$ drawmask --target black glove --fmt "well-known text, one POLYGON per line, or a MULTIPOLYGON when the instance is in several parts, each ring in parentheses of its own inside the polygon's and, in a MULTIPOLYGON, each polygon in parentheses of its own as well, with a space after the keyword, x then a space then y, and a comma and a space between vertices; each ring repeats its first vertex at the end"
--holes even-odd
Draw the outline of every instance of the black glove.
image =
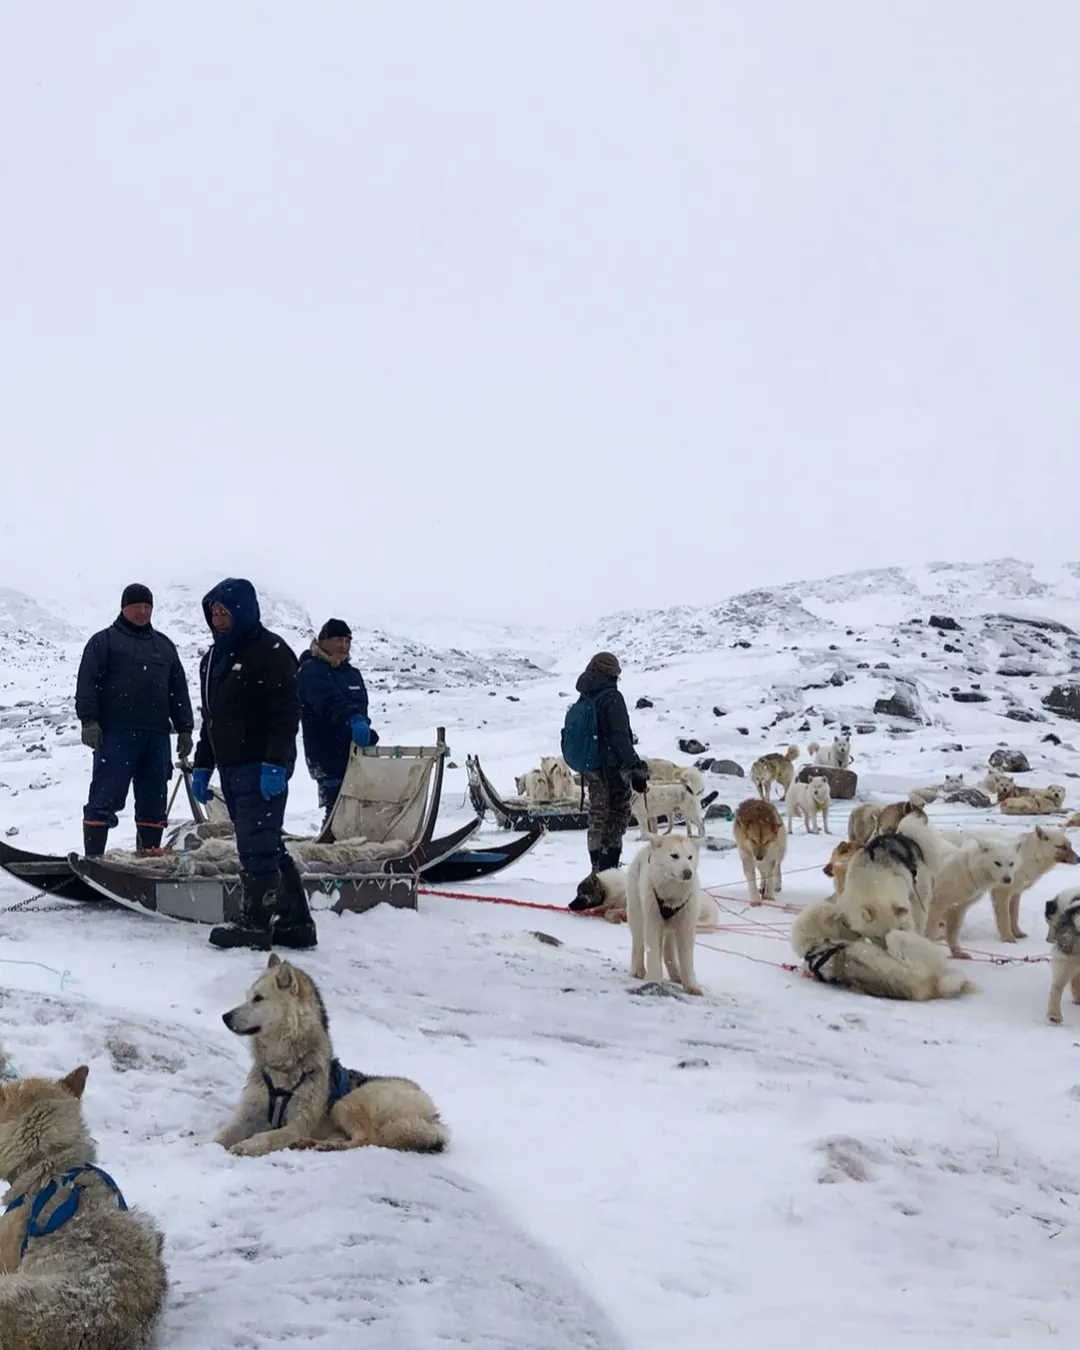
POLYGON ((98 722, 86 722, 82 724, 81 739, 84 746, 96 750, 102 746, 103 734, 98 722))
POLYGON ((193 736, 191 732, 187 731, 178 732, 177 739, 177 758, 182 761, 189 759, 193 749, 193 736))
POLYGON ((633 770, 630 774, 630 784, 635 793, 643 794, 647 791, 648 779, 646 774, 638 770, 633 770))

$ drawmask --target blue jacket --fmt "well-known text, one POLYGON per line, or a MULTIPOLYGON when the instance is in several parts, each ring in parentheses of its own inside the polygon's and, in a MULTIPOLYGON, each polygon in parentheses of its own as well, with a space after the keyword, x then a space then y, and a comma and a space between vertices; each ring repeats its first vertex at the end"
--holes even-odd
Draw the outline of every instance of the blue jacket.
MULTIPOLYGON (((299 676, 302 733, 306 760, 310 774, 316 780, 340 781, 344 775, 352 742, 350 720, 357 716, 368 717, 368 695, 361 673, 348 661, 333 662, 315 639, 300 659, 299 676)), ((377 736, 372 732, 372 743, 377 743, 377 736)))

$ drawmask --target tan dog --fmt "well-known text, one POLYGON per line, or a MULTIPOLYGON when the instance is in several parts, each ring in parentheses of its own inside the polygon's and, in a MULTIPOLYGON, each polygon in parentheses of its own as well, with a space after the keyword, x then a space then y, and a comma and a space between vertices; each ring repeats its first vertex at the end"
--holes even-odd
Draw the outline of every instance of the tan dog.
MULTIPOLYGON (((1017 863, 1011 886, 993 887, 990 893, 1000 942, 1010 943, 1028 936, 1019 928, 1019 911, 1021 896, 1057 864, 1072 865, 1080 864, 1080 859, 1063 831, 1039 826, 1019 837, 1017 852, 1017 863)), ((942 832, 944 839, 959 846, 971 839, 1001 839, 1001 831, 972 831, 954 830, 942 832)))
POLYGON ((324 1004, 314 981, 303 971, 271 953, 266 969, 250 990, 246 1002, 222 1015, 226 1026, 236 1034, 250 1038, 253 1062, 234 1118, 218 1134, 215 1140, 236 1155, 258 1156, 285 1148, 314 1148, 324 1152, 371 1145, 417 1152, 442 1152, 450 1138, 430 1097, 413 1081, 397 1077, 376 1077, 344 1069, 333 1056, 324 1004))
POLYGON ((835 893, 839 894, 843 891, 848 867, 851 858, 860 846, 848 840, 837 843, 833 849, 829 862, 824 865, 822 869, 826 876, 833 880, 835 893))
POLYGON ((1051 785, 1043 789, 1029 789, 1020 794, 1013 789, 1013 794, 999 798, 999 809, 1003 815, 1020 816, 1048 814, 1054 814, 1062 808, 1067 791, 1062 785, 1051 785))
POLYGON ((830 833, 828 826, 828 814, 831 801, 831 790, 827 779, 823 777, 815 777, 806 782, 793 782, 787 791, 785 802, 788 817, 787 826, 789 833, 792 828, 794 817, 803 816, 807 833, 819 833, 817 818, 821 813, 824 833, 830 833))
POLYGON ((768 753, 755 760, 750 769, 750 777, 763 800, 771 800, 772 787, 774 783, 779 785, 782 797, 791 785, 794 777, 794 762, 798 759, 800 752, 798 746, 790 745, 784 755, 776 753, 768 753))
POLYGON ((114 1181, 94 1166, 96 1148, 83 1120, 80 1103, 89 1069, 82 1065, 60 1081, 32 1077, 0 1086, 0 1173, 9 1183, 0 1224, 0 1343, 4 1350, 123 1350, 149 1344, 165 1298, 167 1285, 160 1232, 150 1218, 125 1206, 114 1181), (31 1227, 31 1215, 44 1195, 45 1200, 31 1227))
POLYGON ((1054 1025, 1062 1022, 1061 996, 1066 984, 1071 983, 1073 1002, 1080 1005, 1080 890, 1074 889, 1062 893, 1045 904, 1045 916, 1048 927, 1047 941, 1053 944, 1052 976, 1047 1013, 1048 1020, 1054 1025))
POLYGON ((920 814, 925 821, 925 814, 919 804, 911 800, 907 800, 884 805, 864 804, 853 808, 848 819, 848 839, 857 844, 864 845, 875 835, 895 833, 903 819, 912 814, 920 814))
POLYGON ((688 830, 693 826, 699 834, 704 834, 704 822, 699 798, 687 784, 681 781, 649 785, 646 794, 633 793, 631 801, 631 812, 639 826, 642 840, 658 829, 658 817, 665 816, 669 833, 673 830, 677 813, 681 816, 688 830))
POLYGON ((787 848, 787 833, 779 813, 770 801, 751 798, 743 801, 737 809, 733 827, 733 836, 739 853, 748 887, 751 906, 773 900, 782 887, 781 865, 787 848))

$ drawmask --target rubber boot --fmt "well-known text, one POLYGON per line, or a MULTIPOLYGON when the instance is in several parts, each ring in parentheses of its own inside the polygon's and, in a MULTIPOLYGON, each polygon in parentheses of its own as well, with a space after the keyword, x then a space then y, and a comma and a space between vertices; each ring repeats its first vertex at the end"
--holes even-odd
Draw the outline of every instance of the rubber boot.
POLYGON ((155 849, 160 849, 164 829, 164 825, 151 825, 143 823, 137 823, 137 850, 142 853, 155 849))
POLYGON ((618 868, 621 862, 622 845, 618 844, 611 847, 604 851, 601 857, 599 869, 601 871, 618 868))
POLYGON ((105 852, 110 826, 83 822, 84 857, 101 857, 105 852))
POLYGON ((603 851, 598 849, 590 849, 589 854, 591 865, 590 874, 579 884, 575 898, 568 905, 568 909, 575 912, 597 907, 603 903, 603 897, 599 887, 594 887, 594 879, 601 868, 600 863, 603 856, 603 851))
POLYGON ((242 888, 239 920, 215 926, 208 935, 210 944, 220 949, 244 948, 268 951, 272 945, 270 928, 271 920, 279 900, 282 884, 280 872, 256 875, 241 873, 242 888))
POLYGON ((293 859, 288 856, 281 863, 281 886, 275 914, 271 918, 271 940, 274 945, 295 949, 309 949, 317 946, 317 932, 301 877, 293 859))

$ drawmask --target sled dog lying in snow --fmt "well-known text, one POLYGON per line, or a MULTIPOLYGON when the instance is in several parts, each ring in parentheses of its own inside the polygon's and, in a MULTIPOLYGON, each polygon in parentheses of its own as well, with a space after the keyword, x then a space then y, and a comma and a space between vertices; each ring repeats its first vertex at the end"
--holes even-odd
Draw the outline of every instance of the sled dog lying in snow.
POLYGON ((1056 1025, 1062 1023, 1061 996, 1066 983, 1071 983, 1073 1002, 1080 1005, 1080 889, 1071 889, 1061 893, 1045 904, 1045 916, 1048 927, 1047 941, 1053 944, 1052 975, 1047 1014, 1048 1020, 1056 1025))
POLYGON ((95 1166, 96 1148, 82 1117, 81 1100, 89 1069, 82 1065, 62 1079, 28 1078, 0 1085, 0 1174, 7 1179, 6 1212, 0 1215, 0 1346, 12 1350, 131 1350, 149 1344, 166 1295, 167 1279, 162 1256, 163 1236, 150 1218, 128 1208, 113 1179, 95 1166))
POLYGON ((1041 789, 1034 788, 1005 790, 1009 795, 999 795, 999 809, 1002 814, 1015 816, 1028 815, 1053 814, 1061 810, 1066 796, 1066 788, 1060 785, 1051 785, 1041 789))
POLYGON ((974 903, 994 887, 1008 892, 1012 885, 1017 865, 1017 844, 1015 840, 983 838, 974 838, 953 849, 934 878, 932 900, 928 911, 925 932, 930 939, 938 939, 944 925, 944 935, 952 956, 958 959, 968 959, 968 954, 958 945, 964 917, 974 903))
MULTIPOLYGON (((611 922, 627 922, 627 873, 618 867, 598 873, 592 873, 577 885, 577 899, 586 901, 578 908, 589 910, 602 909, 605 918, 611 922)), ((717 902, 708 892, 700 890, 697 923, 698 928, 714 928, 719 920, 719 908, 717 902)))
POLYGON ((749 891, 751 906, 773 900, 782 887, 782 863, 787 847, 787 833, 779 813, 771 802, 749 797, 740 804, 734 818, 733 837, 739 853, 749 891))
POLYGON ((369 1145, 421 1152, 441 1152, 450 1138, 430 1097, 413 1081, 398 1077, 371 1076, 344 1068, 333 1056, 325 1007, 314 981, 303 971, 271 954, 265 971, 252 986, 244 1003, 222 1015, 225 1025, 237 1035, 250 1037, 253 1062, 234 1118, 218 1134, 215 1140, 236 1155, 256 1156, 286 1148, 311 1148, 329 1152, 369 1145))
MULTIPOLYGON (((1011 885, 994 885, 990 892, 999 940, 1008 944, 1028 936, 1019 927, 1020 897, 1057 864, 1077 865, 1080 859, 1063 831, 1038 826, 1013 841, 1017 843, 1016 865, 1011 885)), ((972 840, 1002 841, 1001 830, 957 830, 942 831, 942 838, 958 847, 972 840)))
POLYGON ((686 994, 699 995, 703 992, 696 980, 694 965, 694 938, 700 915, 707 901, 698 880, 698 860, 702 840, 679 834, 649 835, 648 844, 632 859, 627 876, 627 915, 632 941, 630 973, 632 977, 660 983, 665 965, 672 981, 681 984, 686 994))
POLYGON ((898 894, 890 896, 869 894, 858 907, 831 900, 816 901, 801 912, 792 927, 791 946, 805 962, 808 972, 823 982, 841 984, 872 996, 917 1001, 956 996, 976 991, 976 986, 949 970, 940 949, 916 932, 909 902, 898 894))
POLYGON ((831 745, 823 746, 814 740, 808 744, 807 751, 817 765, 843 769, 848 767, 852 761, 850 733, 843 732, 835 736, 831 745))
POLYGON ((631 807, 633 816, 639 826, 642 840, 656 830, 659 816, 665 817, 669 833, 674 828, 676 814, 680 815, 688 828, 692 826, 700 833, 704 834, 702 804, 695 792, 683 781, 649 785, 646 794, 633 793, 631 807))
POLYGON ((815 777, 806 782, 793 782, 787 791, 785 803, 787 811, 787 828, 790 834, 795 817, 803 816, 807 833, 819 833, 817 817, 821 813, 824 832, 829 834, 828 815, 831 798, 831 790, 827 779, 823 777, 815 777))
POLYGON ((783 755, 773 752, 768 753, 755 760, 750 769, 750 777, 761 798, 766 801, 771 800, 772 787, 774 783, 779 785, 782 795, 786 793, 794 778, 794 764, 800 752, 797 746, 791 744, 783 755))
POLYGON ((552 793, 551 786, 546 775, 541 771, 535 769, 515 778, 515 787, 519 796, 523 798, 531 805, 538 805, 549 804, 552 799, 552 793))
POLYGON ((995 800, 1000 793, 1008 789, 1012 789, 1016 787, 1014 780, 1010 775, 991 767, 982 779, 975 784, 976 788, 995 800))

